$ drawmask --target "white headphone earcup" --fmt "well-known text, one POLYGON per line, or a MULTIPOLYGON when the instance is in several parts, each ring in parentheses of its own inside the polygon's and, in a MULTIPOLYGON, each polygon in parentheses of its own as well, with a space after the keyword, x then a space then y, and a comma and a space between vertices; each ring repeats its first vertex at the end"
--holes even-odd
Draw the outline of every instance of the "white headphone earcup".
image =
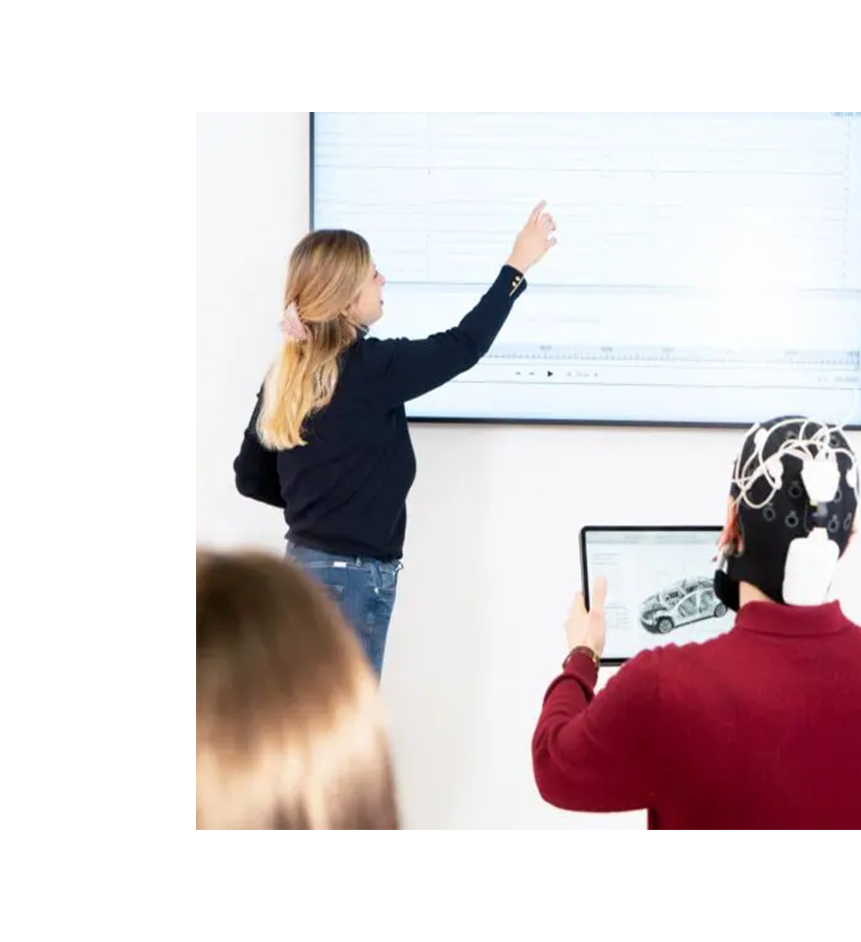
POLYGON ((829 539, 826 532, 818 527, 810 536, 794 539, 789 547, 784 572, 783 595, 786 605, 815 606, 825 602, 836 571, 839 558, 839 549, 837 543, 829 539))

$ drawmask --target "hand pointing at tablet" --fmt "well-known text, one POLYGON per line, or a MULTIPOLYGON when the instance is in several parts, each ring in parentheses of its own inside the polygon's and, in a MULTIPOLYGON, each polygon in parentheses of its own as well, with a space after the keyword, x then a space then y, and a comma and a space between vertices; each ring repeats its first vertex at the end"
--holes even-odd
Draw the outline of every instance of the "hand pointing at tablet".
POLYGON ((602 576, 596 580, 591 593, 591 607, 587 611, 582 591, 578 592, 569 613, 565 627, 566 637, 569 651, 580 646, 589 647, 599 658, 603 652, 605 641, 605 628, 604 607, 607 591, 607 580, 602 576))

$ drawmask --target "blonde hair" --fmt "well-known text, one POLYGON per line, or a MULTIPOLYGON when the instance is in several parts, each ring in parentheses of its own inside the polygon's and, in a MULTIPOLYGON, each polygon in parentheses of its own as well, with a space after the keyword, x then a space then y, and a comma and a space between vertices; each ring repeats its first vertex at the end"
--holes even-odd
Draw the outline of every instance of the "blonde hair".
POLYGON ((290 562, 262 553, 199 554, 197 560, 197 829, 395 829, 399 827, 388 739, 376 678, 359 644, 324 590, 290 562))
POLYGON ((370 272, 371 256, 368 244, 362 236, 347 230, 321 230, 307 234, 296 246, 291 255, 285 289, 284 308, 294 303, 309 337, 300 341, 287 338, 264 383, 263 400, 257 424, 258 437, 264 446, 274 450, 287 449, 304 444, 303 425, 308 415, 327 404, 335 391, 339 374, 339 356, 357 337, 357 326, 348 319, 348 310, 357 298, 370 272))

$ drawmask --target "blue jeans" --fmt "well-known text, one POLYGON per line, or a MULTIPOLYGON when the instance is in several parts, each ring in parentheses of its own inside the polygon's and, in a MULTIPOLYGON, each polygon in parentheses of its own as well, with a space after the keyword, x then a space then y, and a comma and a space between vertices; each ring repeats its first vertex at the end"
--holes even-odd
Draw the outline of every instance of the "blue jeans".
POLYGON ((359 558, 332 554, 287 542, 287 556, 327 589, 348 623, 354 630, 377 674, 381 675, 387 635, 396 595, 398 574, 402 566, 398 561, 386 562, 370 558, 359 558))

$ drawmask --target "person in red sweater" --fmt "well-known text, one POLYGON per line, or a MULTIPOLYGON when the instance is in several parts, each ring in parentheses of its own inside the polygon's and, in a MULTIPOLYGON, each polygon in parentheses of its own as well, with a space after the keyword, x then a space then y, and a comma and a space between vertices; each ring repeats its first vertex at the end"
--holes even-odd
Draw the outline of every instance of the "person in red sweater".
POLYGON ((732 630, 710 641, 645 650, 627 662, 596 696, 594 692, 605 634, 603 608, 608 586, 602 579, 595 585, 589 612, 578 593, 565 626, 569 653, 546 694, 532 742, 533 770, 540 795, 551 804, 571 811, 608 812, 647 809, 649 828, 748 829, 861 829, 861 629, 846 618, 837 602, 826 600, 836 566, 854 530, 859 490, 858 467, 850 446, 840 430, 794 416, 753 426, 735 463, 727 521, 719 545, 721 567, 715 577, 715 592, 738 613, 732 630))

